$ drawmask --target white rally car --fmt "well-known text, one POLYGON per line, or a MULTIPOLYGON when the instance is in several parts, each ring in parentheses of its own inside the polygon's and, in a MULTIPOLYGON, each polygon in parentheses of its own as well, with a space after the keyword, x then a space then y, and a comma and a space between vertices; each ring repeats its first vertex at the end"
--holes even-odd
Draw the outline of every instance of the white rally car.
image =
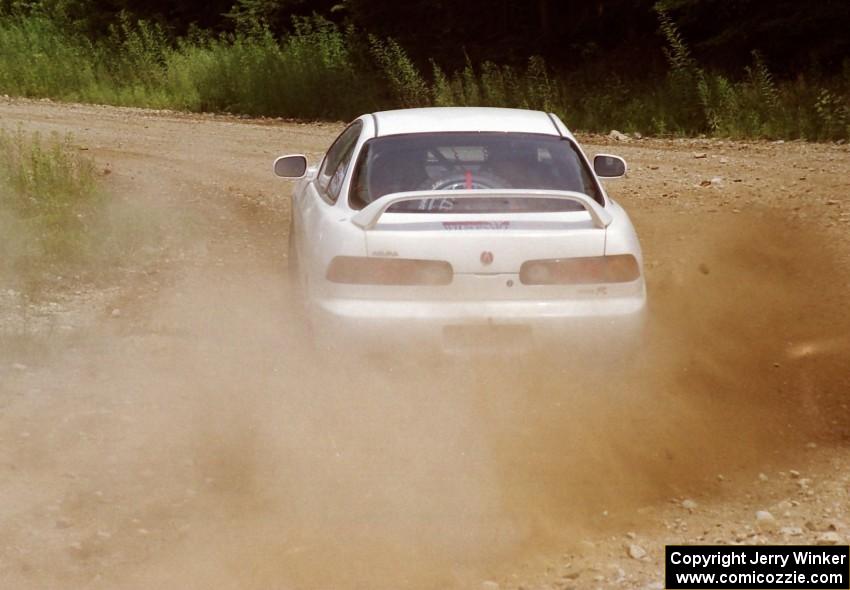
POLYGON ((553 350, 617 351, 635 345, 645 320, 646 296, 641 249, 633 226, 626 212, 607 195, 599 179, 625 175, 626 163, 615 155, 596 155, 591 164, 568 129, 555 115, 536 111, 489 108, 427 108, 379 112, 358 117, 338 136, 318 167, 309 167, 303 155, 284 155, 273 163, 277 176, 300 179, 293 194, 289 262, 291 274, 305 307, 317 342, 342 348, 398 350, 399 346, 450 352, 553 350))

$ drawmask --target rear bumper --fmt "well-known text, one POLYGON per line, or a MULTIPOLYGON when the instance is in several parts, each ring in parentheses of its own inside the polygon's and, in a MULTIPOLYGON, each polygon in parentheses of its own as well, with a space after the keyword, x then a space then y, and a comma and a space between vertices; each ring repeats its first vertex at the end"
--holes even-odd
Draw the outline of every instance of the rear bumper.
POLYGON ((312 317, 313 330, 320 346, 338 348, 353 351, 393 351, 408 350, 452 354, 523 353, 537 350, 598 353, 607 352, 617 355, 633 350, 639 344, 643 334, 646 312, 645 293, 635 296, 616 298, 595 298, 566 300, 470 301, 419 301, 339 299, 327 299, 314 302, 312 317))

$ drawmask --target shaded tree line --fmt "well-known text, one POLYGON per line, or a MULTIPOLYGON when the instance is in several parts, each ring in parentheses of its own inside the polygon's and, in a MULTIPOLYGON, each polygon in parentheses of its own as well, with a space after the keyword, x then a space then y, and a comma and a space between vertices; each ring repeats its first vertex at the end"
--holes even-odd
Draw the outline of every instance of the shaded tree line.
POLYGON ((833 75, 850 66, 850 0, 821 0, 809 3, 798 0, 533 0, 233 0, 149 0, 142 3, 129 0, 0 0, 0 13, 42 13, 93 39, 105 35, 124 18, 141 19, 157 23, 174 38, 190 35, 195 31, 223 33, 263 26, 278 37, 291 33, 295 17, 317 14, 343 27, 397 40, 417 64, 425 65, 432 59, 449 69, 461 68, 466 61, 522 64, 532 55, 542 55, 551 66, 563 72, 591 68, 595 71, 609 70, 623 76, 642 76, 665 68, 664 37, 660 34, 656 9, 663 8, 689 42, 697 61, 720 71, 736 72, 751 62, 751 51, 757 50, 774 73, 781 78, 792 78, 800 74, 833 75))

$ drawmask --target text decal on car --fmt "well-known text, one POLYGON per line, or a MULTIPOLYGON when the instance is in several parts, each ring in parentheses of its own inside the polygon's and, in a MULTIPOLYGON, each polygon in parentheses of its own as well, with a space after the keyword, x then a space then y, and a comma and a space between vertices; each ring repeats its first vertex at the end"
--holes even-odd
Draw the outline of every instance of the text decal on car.
POLYGON ((510 221, 455 221, 451 222, 443 222, 444 229, 449 230, 496 230, 509 229, 510 225, 510 221))

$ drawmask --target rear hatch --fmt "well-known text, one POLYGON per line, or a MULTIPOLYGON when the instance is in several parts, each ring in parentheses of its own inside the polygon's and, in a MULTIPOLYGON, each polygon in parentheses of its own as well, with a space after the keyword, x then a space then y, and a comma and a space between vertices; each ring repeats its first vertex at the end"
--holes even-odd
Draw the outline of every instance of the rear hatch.
POLYGON ((576 286, 521 286, 518 277, 523 263, 532 260, 604 256, 606 229, 611 217, 602 207, 585 195, 563 191, 518 191, 512 190, 480 191, 443 191, 432 193, 403 193, 383 197, 362 211, 353 221, 364 228, 368 256, 445 261, 451 264, 455 277, 450 287, 441 289, 425 288, 437 297, 483 299, 516 299, 560 297, 578 293, 576 286), (503 212, 465 213, 463 206, 450 210, 425 210, 411 212, 412 207, 399 207, 403 202, 413 205, 427 197, 433 201, 435 196, 446 197, 447 193, 454 202, 470 199, 487 199, 497 195, 504 203, 506 198, 521 200, 526 206, 530 199, 537 199, 541 207, 526 207, 518 212, 508 204, 503 212), (553 209, 552 202, 564 205, 553 209))
POLYGON ((444 260, 451 264, 456 274, 493 274, 518 273, 524 261, 538 259, 599 256, 604 254, 606 230, 595 227, 588 213, 579 212, 473 215, 387 213, 373 229, 365 232, 368 256, 389 256, 402 258, 444 260))

